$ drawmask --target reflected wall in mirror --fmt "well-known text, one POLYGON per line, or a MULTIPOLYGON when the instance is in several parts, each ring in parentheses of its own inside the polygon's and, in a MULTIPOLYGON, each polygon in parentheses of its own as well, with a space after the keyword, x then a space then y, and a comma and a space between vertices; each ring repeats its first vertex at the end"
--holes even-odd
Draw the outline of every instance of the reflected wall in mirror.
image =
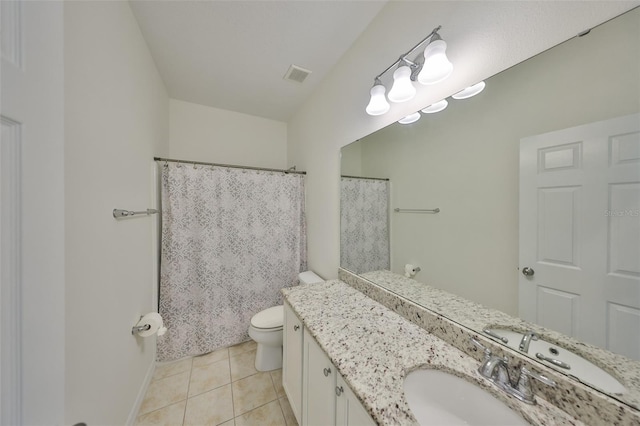
POLYGON ((409 125, 393 124, 342 149, 342 175, 389 178, 391 271, 403 275, 405 263, 421 267, 416 280, 508 314, 533 322, 632 359, 640 359, 640 115, 640 9, 635 9, 595 28, 586 36, 574 38, 488 79, 483 93, 466 100, 449 100, 448 108, 436 114, 426 114, 417 122, 409 125), (441 209, 440 213, 431 215, 394 213, 393 208, 441 209), (533 185, 526 193, 521 193, 521 160, 533 185), (526 276, 521 273, 526 266, 534 274, 526 276), (553 273, 562 284, 551 284, 553 273), (533 211, 535 218, 525 217, 533 211))

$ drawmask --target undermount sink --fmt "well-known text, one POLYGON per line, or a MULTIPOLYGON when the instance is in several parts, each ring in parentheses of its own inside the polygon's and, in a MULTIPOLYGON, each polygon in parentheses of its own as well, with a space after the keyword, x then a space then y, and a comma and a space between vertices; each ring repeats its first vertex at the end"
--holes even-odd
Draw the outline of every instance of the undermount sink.
MULTIPOLYGON (((559 371, 575 377, 584 383, 590 384, 608 393, 621 394, 625 393, 626 389, 621 383, 608 373, 599 367, 589 361, 569 350, 548 342, 538 336, 536 340, 530 341, 527 353, 529 356, 534 357, 544 364, 555 368, 559 371)), ((512 348, 520 352, 519 345, 523 337, 522 333, 507 329, 497 328, 491 328, 489 331, 500 338, 509 340, 506 342, 502 341, 512 348)))
POLYGON ((412 372, 405 378, 404 383, 405 398, 419 424, 424 426, 433 425, 485 425, 490 426, 507 425, 511 426, 528 424, 524 419, 502 402, 483 389, 459 377, 440 370, 428 369, 420 369, 412 372))

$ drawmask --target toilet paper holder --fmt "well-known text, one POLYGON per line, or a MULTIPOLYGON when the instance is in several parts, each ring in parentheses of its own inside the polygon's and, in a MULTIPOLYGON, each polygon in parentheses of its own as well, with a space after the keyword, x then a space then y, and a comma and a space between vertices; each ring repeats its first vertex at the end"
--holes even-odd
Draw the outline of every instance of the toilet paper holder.
MULTIPOLYGON (((142 325, 137 325, 132 327, 132 331, 131 334, 134 335, 135 335, 143 331, 147 331, 150 330, 151 326, 150 324, 146 324, 142 325)), ((141 318, 142 320, 142 315, 141 318)))
POLYGON ((165 326, 162 318, 159 313, 154 312, 150 312, 145 315, 141 316, 137 323, 132 327, 131 334, 135 336, 146 337, 156 334, 160 336, 164 335, 167 330, 165 326))

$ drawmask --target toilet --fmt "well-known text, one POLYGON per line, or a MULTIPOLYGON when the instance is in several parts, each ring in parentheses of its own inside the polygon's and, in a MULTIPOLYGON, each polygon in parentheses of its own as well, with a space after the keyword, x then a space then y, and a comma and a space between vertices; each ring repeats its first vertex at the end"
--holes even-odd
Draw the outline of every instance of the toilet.
MULTIPOLYGON (((255 368, 259 371, 268 371, 278 369, 282 367, 282 362, 283 326, 284 316, 283 305, 278 305, 259 312, 252 317, 249 329, 249 335, 257 344, 257 349, 255 363, 255 368)), ((311 284, 324 282, 323 279, 310 270, 299 274, 299 284, 311 284)))

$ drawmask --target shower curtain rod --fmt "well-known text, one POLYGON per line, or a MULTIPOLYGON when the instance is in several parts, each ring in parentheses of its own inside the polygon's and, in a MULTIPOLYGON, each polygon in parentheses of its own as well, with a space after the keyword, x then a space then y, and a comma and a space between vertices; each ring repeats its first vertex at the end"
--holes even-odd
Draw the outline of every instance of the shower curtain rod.
POLYGON ((342 178, 360 179, 369 180, 373 180, 388 181, 391 179, 387 178, 383 178, 367 177, 353 176, 345 175, 341 175, 342 178))
POLYGON ((154 157, 154 161, 167 162, 172 162, 189 164, 198 165, 213 166, 222 167, 243 169, 254 170, 266 171, 277 172, 281 172, 287 174, 291 173, 294 174, 299 174, 306 175, 306 171, 296 171, 294 166, 290 169, 286 170, 284 169, 280 169, 266 168, 246 166, 234 165, 215 163, 203 162, 184 160, 171 159, 158 157, 154 157))

